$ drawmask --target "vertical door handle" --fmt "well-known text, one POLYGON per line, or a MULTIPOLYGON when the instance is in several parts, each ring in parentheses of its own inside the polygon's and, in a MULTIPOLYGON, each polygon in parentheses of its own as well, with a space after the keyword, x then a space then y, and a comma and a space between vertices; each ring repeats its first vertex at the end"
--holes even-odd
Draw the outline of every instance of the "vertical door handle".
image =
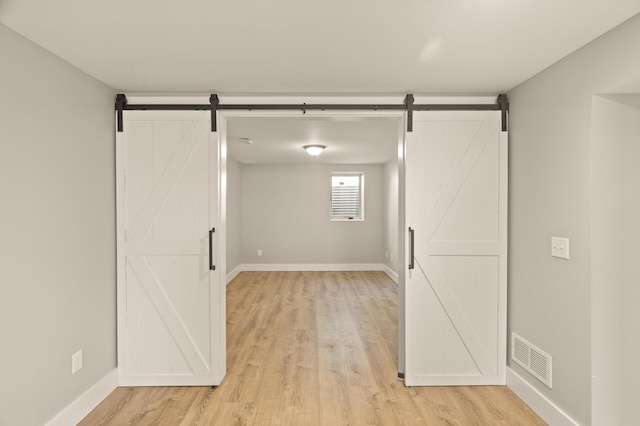
POLYGON ((212 228, 209 232, 209 269, 211 270, 215 270, 215 266, 213 263, 213 233, 215 232, 215 228, 212 228))
POLYGON ((410 227, 408 228, 409 232, 409 252, 410 262, 408 266, 408 269, 414 269, 414 231, 415 230, 410 227))

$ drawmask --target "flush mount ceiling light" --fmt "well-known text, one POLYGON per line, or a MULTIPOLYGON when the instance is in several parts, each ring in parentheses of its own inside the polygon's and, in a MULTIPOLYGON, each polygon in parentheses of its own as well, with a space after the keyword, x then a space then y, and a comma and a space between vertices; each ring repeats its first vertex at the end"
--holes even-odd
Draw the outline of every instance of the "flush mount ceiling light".
POLYGON ((317 156, 321 154, 322 152, 326 147, 325 145, 314 144, 312 145, 307 145, 303 146, 303 149, 305 149, 309 155, 313 156, 317 156))

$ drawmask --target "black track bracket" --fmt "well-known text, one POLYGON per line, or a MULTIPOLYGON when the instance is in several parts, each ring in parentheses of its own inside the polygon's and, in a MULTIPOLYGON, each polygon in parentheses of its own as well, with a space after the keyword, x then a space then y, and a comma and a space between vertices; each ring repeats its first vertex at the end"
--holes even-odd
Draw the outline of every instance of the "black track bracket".
POLYGON ((115 108, 117 113, 117 132, 123 132, 123 112, 124 108, 127 103, 126 95, 122 94, 116 94, 115 108))
POLYGON ((404 104, 406 108, 407 114, 407 132, 412 132, 413 130, 413 121, 414 99, 415 101, 413 94, 407 94, 405 98, 404 104))
POLYGON ((217 129, 217 112, 219 104, 220 103, 219 98, 217 94, 211 94, 210 98, 211 110, 211 131, 216 133, 217 129))
POLYGON ((501 111, 502 128, 501 129, 503 132, 508 130, 508 120, 509 104, 508 99, 506 94, 500 94, 497 99, 497 103, 501 111))

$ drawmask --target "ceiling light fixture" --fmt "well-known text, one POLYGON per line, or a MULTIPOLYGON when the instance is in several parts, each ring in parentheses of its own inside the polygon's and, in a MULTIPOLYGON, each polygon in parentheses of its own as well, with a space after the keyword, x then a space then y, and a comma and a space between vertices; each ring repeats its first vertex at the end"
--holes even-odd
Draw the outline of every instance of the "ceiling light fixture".
POLYGON ((317 156, 321 154, 326 147, 325 145, 314 144, 312 145, 307 145, 303 146, 303 149, 305 149, 309 155, 313 156, 317 156))

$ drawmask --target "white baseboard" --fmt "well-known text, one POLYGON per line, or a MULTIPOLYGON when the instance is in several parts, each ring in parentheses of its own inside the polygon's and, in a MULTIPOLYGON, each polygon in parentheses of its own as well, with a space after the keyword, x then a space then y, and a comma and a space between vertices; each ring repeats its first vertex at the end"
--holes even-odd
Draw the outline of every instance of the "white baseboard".
POLYGON ((242 264, 242 271, 384 271, 385 264, 373 263, 363 263, 359 264, 242 264))
POLYGON ((397 273, 395 272, 385 264, 383 264, 383 269, 386 274, 397 284, 399 283, 399 277, 397 273))
POLYGON ((228 285, 239 273, 243 271, 243 265, 241 264, 239 265, 227 274, 226 279, 226 285, 228 285))
POLYGON ((552 426, 579 426, 579 423, 574 420, 561 409, 509 367, 507 367, 507 386, 542 418, 546 422, 552 426))
POLYGON ((63 426, 76 425, 111 393, 118 385, 118 380, 117 369, 114 369, 106 375, 76 399, 45 425, 48 426, 63 426))

